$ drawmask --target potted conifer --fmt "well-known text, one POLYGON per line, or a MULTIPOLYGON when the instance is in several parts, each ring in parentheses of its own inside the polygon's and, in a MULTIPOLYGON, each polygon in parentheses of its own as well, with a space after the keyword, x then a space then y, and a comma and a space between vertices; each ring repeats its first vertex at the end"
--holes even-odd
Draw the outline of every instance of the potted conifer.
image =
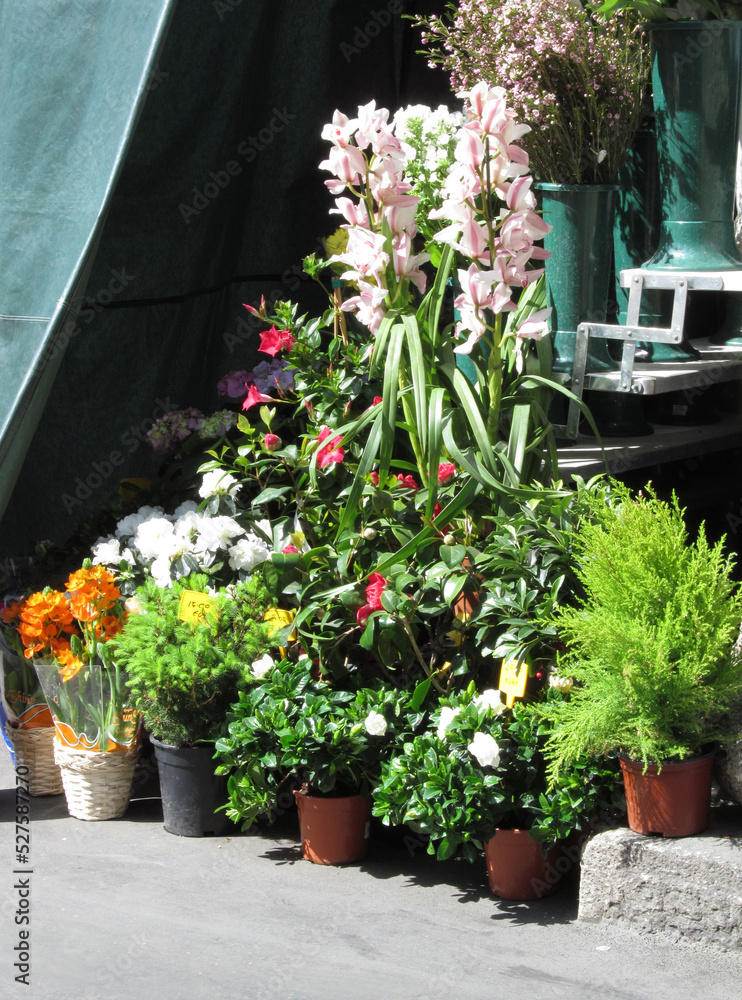
POLYGON ((547 745, 552 779, 586 750, 620 756, 627 796, 629 826, 638 832, 680 836, 701 832, 709 823, 714 741, 734 735, 727 713, 742 689, 742 667, 735 646, 742 617, 742 595, 732 576, 733 558, 724 553, 723 540, 711 546, 702 528, 691 544, 677 498, 665 503, 649 487, 634 498, 626 486, 613 484, 613 502, 597 506, 595 521, 585 520, 576 531, 577 572, 586 596, 569 607, 556 608, 554 618, 566 649, 559 662, 559 672, 575 680, 569 699, 543 710, 558 725, 547 745))
POLYGON ((214 743, 225 731, 230 705, 252 680, 251 665, 269 645, 269 626, 263 621, 266 609, 273 603, 258 571, 245 582, 222 590, 210 603, 207 595, 204 615, 184 621, 183 598, 205 593, 207 577, 194 575, 163 589, 150 580, 136 592, 139 613, 130 615, 116 642, 115 659, 125 668, 132 703, 142 712, 145 727, 150 733, 158 763, 165 827, 169 832, 187 837, 222 832, 228 824, 224 813, 217 810, 227 801, 224 780, 215 775, 214 743))

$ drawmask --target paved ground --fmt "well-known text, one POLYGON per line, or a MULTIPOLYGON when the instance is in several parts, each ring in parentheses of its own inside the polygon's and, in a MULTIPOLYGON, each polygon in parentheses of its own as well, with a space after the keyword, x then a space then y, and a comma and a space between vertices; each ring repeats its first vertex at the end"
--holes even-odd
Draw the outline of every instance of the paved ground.
POLYGON ((742 981, 742 956, 667 945, 615 927, 577 923, 577 887, 566 883, 555 896, 528 905, 499 902, 489 894, 484 867, 455 862, 438 864, 421 851, 377 839, 367 860, 356 866, 331 869, 300 860, 293 817, 270 836, 234 834, 223 838, 183 839, 165 832, 158 799, 134 801, 122 820, 89 824, 69 818, 63 797, 32 800, 30 856, 32 874, 16 875, 14 777, 6 751, 0 746, 0 998, 28 997, 34 1000, 237 1000, 540 1000, 738 1000, 742 981), (19 930, 30 930, 30 988, 14 981, 19 930), (24 880, 30 881, 30 924, 14 923, 19 906, 24 880))

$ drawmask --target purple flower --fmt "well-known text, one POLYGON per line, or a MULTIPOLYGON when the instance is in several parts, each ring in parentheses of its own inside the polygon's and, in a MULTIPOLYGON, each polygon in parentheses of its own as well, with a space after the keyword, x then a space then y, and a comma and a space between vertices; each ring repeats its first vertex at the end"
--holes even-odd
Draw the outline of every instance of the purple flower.
POLYGON ((247 390, 247 386, 251 381, 251 373, 245 370, 237 370, 227 374, 217 383, 217 390, 220 395, 233 399, 242 399, 245 395, 247 390))

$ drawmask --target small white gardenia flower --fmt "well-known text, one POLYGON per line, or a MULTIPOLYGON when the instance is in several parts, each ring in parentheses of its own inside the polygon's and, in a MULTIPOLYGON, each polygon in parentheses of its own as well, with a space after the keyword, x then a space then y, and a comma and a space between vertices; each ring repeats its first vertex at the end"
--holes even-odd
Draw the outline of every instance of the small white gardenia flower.
POLYGON ((274 662, 272 658, 269 654, 265 654, 251 664, 251 672, 254 677, 261 679, 267 675, 274 666, 274 662))
POLYGON ((188 500, 183 502, 176 508, 171 516, 174 522, 176 522, 186 514, 198 511, 198 504, 194 501, 188 500))
POLYGON ((268 559, 271 554, 271 550, 263 541, 253 534, 249 534, 246 538, 240 540, 228 550, 230 568, 243 572, 250 572, 254 567, 268 559))
POLYGON ((382 736, 386 733, 387 727, 387 723, 383 715, 375 711, 371 711, 365 720, 364 725, 367 732, 371 735, 382 736))
POLYGON ((437 731, 437 735, 440 740, 445 739, 446 730, 448 726, 456 716, 460 713, 461 709, 460 707, 453 709, 445 705, 440 712, 439 721, 437 731))
POLYGON ((100 538, 92 548, 92 561, 93 565, 118 566, 122 557, 119 540, 114 537, 108 538, 100 538))
POLYGON ((128 538, 134 535, 141 524, 152 518, 161 517, 164 512, 162 507, 143 506, 135 513, 126 516, 118 522, 115 532, 117 538, 128 538))
POLYGON ((574 682, 572 678, 566 677, 561 677, 554 673, 551 673, 549 677, 549 686, 555 688, 565 694, 571 691, 574 682))
POLYGON ((200 530, 202 522, 207 519, 205 515, 201 514, 196 511, 189 510, 184 512, 173 521, 175 536, 179 539, 181 546, 187 548, 194 537, 194 534, 200 530))
POLYGON ((487 689, 473 699, 473 704, 481 709, 492 710, 498 715, 505 711, 505 706, 502 701, 500 689, 487 689))
POLYGON ((199 495, 203 498, 207 498, 217 494, 222 495, 227 495, 234 497, 239 490, 241 485, 237 479, 232 475, 221 470, 212 470, 212 471, 204 473, 201 486, 199 490, 199 495))
POLYGON ((482 767, 497 767, 500 759, 500 751, 499 746, 495 740, 491 735, 478 731, 474 736, 472 742, 468 745, 468 749, 477 760, 482 767))
POLYGON ((144 608, 138 598, 134 594, 125 601, 124 606, 127 613, 131 615, 135 615, 144 614, 145 612, 144 608))
POLYGON ((166 517, 158 516, 142 522, 137 528, 132 543, 138 550, 144 560, 153 560, 163 556, 172 556, 178 547, 177 541, 174 536, 174 529, 172 524, 166 517))
POLYGON ((172 564, 170 555, 164 554, 156 558, 149 567, 149 571, 156 585, 161 588, 168 588, 172 586, 172 564))
POLYGON ((227 549, 231 547, 232 539, 246 534, 245 530, 232 518, 223 515, 211 518, 203 518, 199 523, 199 535, 197 545, 198 550, 215 553, 218 549, 227 549))

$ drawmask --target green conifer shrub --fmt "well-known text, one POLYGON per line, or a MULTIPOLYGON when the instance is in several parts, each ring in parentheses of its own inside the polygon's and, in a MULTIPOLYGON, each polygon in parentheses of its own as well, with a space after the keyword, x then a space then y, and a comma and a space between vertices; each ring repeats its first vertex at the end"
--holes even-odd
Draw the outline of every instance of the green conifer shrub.
POLYGON ((712 741, 729 735, 725 714, 742 689, 742 667, 735 646, 742 618, 742 593, 732 577, 734 558, 724 553, 724 539, 710 546, 702 525, 695 542, 690 542, 677 496, 669 503, 659 500, 651 487, 634 498, 625 486, 615 483, 612 503, 596 510, 596 520, 584 520, 576 531, 577 574, 586 594, 572 606, 557 608, 553 616, 566 649, 559 659, 558 673, 575 679, 570 699, 549 709, 552 719, 559 722, 547 747, 552 777, 586 751, 602 753, 616 752, 645 763, 684 759, 697 754, 712 741))
POLYGON ((178 615, 183 590, 205 591, 208 577, 194 575, 177 582, 170 588, 159 588, 151 579, 136 592, 144 613, 130 615, 116 640, 115 659, 124 668, 133 705, 142 712, 144 724, 156 739, 175 746, 186 746, 215 741, 226 729, 226 719, 230 706, 249 683, 251 665, 269 645, 269 628, 263 621, 264 611, 274 603, 259 572, 248 580, 219 592, 215 609, 200 622, 182 621, 178 615))

